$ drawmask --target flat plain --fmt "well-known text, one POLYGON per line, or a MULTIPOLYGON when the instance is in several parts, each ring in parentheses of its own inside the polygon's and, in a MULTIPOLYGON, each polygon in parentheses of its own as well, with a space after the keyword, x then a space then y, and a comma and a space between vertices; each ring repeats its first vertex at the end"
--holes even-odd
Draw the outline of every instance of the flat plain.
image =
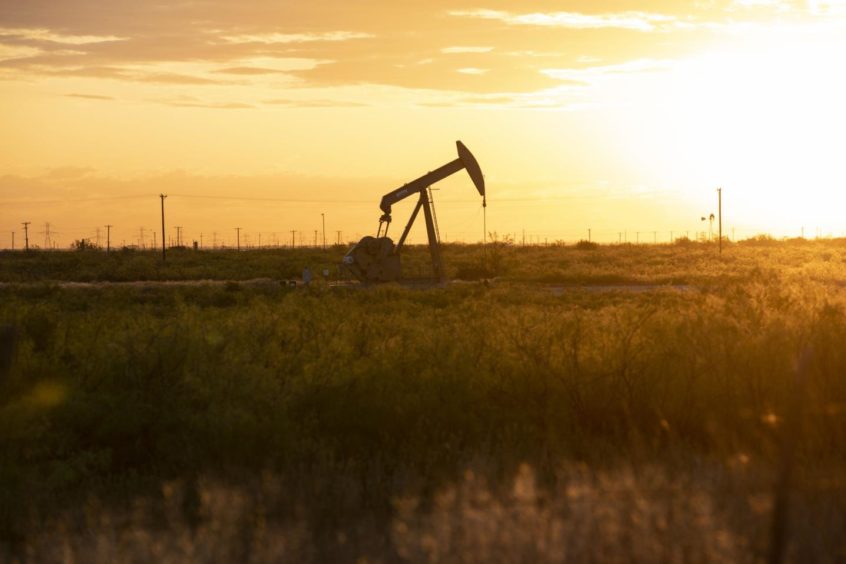
MULTIPOLYGON (((436 287, 392 285, 363 287, 347 284, 336 268, 345 248, 170 252, 166 263, 153 251, 0 252, 0 560, 63 561, 481 561, 758 562, 779 554, 794 562, 846 560, 846 323, 846 240, 757 240, 727 244, 720 256, 714 244, 683 242, 671 245, 445 246, 448 277, 463 281, 436 287), (286 285, 307 266, 330 275, 306 288, 286 285), (118 284, 114 282, 219 280, 218 284, 118 284)), ((428 273, 426 249, 411 247, 405 259, 406 272, 421 279, 428 273)))

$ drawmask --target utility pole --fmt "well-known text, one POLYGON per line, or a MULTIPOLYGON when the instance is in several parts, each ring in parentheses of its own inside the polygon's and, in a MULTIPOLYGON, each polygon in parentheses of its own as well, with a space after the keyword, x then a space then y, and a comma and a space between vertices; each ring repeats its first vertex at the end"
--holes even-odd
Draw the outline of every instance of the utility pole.
POLYGON ((176 246, 181 248, 182 244, 182 226, 175 226, 176 232, 176 246))
POLYGON ((321 213, 322 221, 322 234, 323 250, 327 249, 326 248, 326 239, 325 218, 325 213, 321 213))
POLYGON ((622 242, 622 232, 618 232, 618 244, 621 244, 622 242))
POLYGON ((15 231, 11 231, 12 243, 11 250, 15 250, 15 231))
POLYGON ((200 248, 203 248, 203 234, 201 231, 200 238, 200 248))
POLYGON ((140 226, 139 231, 139 247, 143 249, 145 245, 144 232, 144 228, 140 226))
POLYGON ((292 240, 292 249, 295 248, 295 230, 291 230, 292 240))
POLYGON ((237 250, 240 251, 240 233, 241 227, 237 227, 235 228, 236 232, 236 242, 237 250))
POLYGON ((341 241, 341 233, 343 233, 339 230, 336 231, 337 235, 337 245, 339 245, 340 247, 341 241))
POLYGON ((719 253, 722 254, 722 197, 721 199, 722 192, 722 188, 717 188, 718 196, 718 225, 719 247, 719 253))
POLYGON ((216 248, 217 248, 217 232, 215 231, 213 231, 213 249, 216 248))
POLYGON ((101 239, 100 234, 100 229, 98 226, 96 229, 96 247, 99 248, 100 246, 101 239))
POLYGON ((592 235, 591 228, 588 228, 588 242, 591 242, 592 238, 592 235))
POLYGON ((107 254, 110 253, 110 233, 112 226, 111 224, 105 226, 107 230, 107 254))
POLYGON ((28 243, 28 226, 29 226, 31 222, 27 221, 28 222, 22 222, 23 228, 24 226, 25 236, 25 250, 27 251, 29 250, 28 243))
POLYGON ((318 239, 318 230, 315 229, 314 232, 314 245, 315 249, 317 247, 318 239))
POLYGON ((162 258, 164 262, 166 259, 166 237, 165 220, 164 201, 167 196, 163 194, 160 194, 161 204, 162 231, 162 258))

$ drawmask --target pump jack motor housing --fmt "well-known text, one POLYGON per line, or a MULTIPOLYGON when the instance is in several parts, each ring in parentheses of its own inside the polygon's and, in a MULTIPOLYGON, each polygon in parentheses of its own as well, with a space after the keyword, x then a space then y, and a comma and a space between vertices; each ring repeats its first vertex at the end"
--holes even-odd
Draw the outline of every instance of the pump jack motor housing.
POLYGON ((367 236, 361 239, 344 257, 343 264, 356 278, 365 283, 372 283, 398 281, 401 277, 400 251, 421 208, 423 209, 426 225, 434 279, 438 283, 445 279, 440 254, 439 239, 430 188, 434 184, 463 169, 467 171, 476 188, 483 199, 483 206, 486 206, 485 181, 479 165, 475 158, 461 141, 456 141, 458 158, 384 195, 380 204, 383 214, 380 218, 376 237, 367 236), (418 195, 418 201, 402 234, 396 245, 387 235, 391 220, 391 206, 413 195, 418 195))

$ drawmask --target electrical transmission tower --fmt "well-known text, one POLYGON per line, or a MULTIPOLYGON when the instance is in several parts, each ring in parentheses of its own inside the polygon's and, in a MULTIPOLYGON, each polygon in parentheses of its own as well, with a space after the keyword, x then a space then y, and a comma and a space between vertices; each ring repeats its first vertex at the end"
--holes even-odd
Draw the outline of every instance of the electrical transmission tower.
MULTIPOLYGON (((51 225, 48 221, 45 224, 45 230, 40 233, 44 235, 44 249, 48 249, 52 248, 53 243, 51 237, 51 225)), ((55 234, 55 232, 52 233, 55 234)))

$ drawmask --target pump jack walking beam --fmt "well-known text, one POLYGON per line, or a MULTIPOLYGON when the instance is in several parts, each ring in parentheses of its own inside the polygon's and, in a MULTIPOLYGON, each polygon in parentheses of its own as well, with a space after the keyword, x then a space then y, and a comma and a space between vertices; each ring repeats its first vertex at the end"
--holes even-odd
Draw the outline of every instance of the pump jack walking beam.
POLYGON ((472 154, 461 141, 456 141, 458 158, 424 175, 413 181, 402 186, 383 196, 380 206, 383 212, 383 221, 390 221, 391 211, 391 206, 396 203, 415 193, 424 192, 433 184, 444 179, 461 170, 466 169, 481 196, 485 197, 485 181, 478 163, 472 154))

